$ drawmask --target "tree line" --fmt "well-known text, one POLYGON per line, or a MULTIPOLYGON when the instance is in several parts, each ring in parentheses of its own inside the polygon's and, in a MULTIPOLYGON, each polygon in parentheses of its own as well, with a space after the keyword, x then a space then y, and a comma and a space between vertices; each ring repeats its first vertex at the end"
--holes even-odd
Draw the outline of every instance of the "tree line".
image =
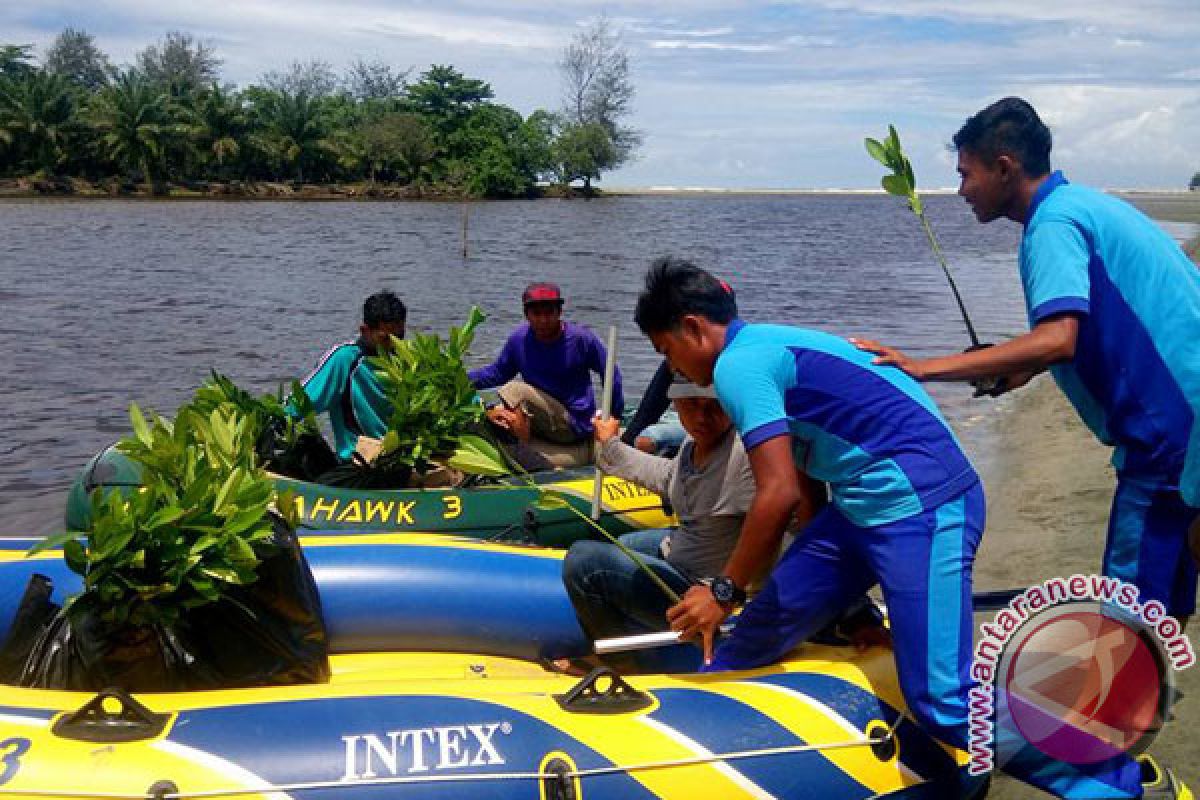
POLYGON ((165 192, 169 184, 258 182, 361 183, 484 197, 517 197, 535 194, 539 182, 592 189, 592 183, 633 156, 641 137, 625 124, 634 94, 625 48, 603 17, 568 43, 558 64, 563 96, 559 110, 539 109, 526 116, 496 101, 490 84, 447 65, 434 65, 415 76, 380 60, 357 59, 340 75, 324 60, 297 61, 242 88, 220 81, 221 60, 211 45, 185 32, 173 31, 138 53, 134 64, 115 68, 87 31, 65 28, 38 60, 32 45, 0 44, 0 177, 75 178, 113 186, 149 185, 156 192, 165 192))

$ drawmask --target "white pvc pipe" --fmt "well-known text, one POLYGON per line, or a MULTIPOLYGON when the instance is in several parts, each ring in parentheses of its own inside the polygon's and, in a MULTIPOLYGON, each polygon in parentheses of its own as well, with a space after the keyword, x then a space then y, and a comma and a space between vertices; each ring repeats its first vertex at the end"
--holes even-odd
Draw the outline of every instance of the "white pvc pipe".
MULTIPOLYGON (((607 351, 604 379, 602 390, 601 419, 609 420, 612 400, 617 344, 617 332, 615 326, 609 326, 608 332, 607 351)), ((601 515, 602 505, 601 506, 604 474, 598 465, 595 470, 594 489, 591 516, 593 520, 599 520, 601 515)))

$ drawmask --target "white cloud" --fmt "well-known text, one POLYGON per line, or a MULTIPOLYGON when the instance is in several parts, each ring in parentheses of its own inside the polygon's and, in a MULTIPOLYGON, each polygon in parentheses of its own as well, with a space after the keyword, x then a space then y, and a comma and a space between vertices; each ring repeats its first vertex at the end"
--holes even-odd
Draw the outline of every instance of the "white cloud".
POLYGON ((681 30, 665 29, 657 32, 667 36, 679 36, 703 38, 729 35, 734 33, 733 27, 721 27, 719 28, 713 28, 697 30, 681 30))
POLYGON ((1107 186, 1181 186, 1197 165, 1193 144, 1195 130, 1200 129, 1200 101, 1194 91, 1148 87, 1040 86, 1030 88, 1029 99, 1039 109, 1055 136, 1054 160, 1087 182, 1107 186))
POLYGON ((651 48, 660 49, 705 50, 726 51, 749 53, 759 53, 770 52, 778 50, 778 46, 767 44, 748 44, 674 40, 655 40, 650 43, 651 48))
POLYGON ((889 16, 1016 22, 1062 22, 1113 30, 1154 32, 1176 34, 1183 28, 1195 31, 1200 25, 1200 20, 1194 0, 1141 0, 1135 3, 1118 0, 998 0, 817 0, 818 4, 831 9, 889 16))

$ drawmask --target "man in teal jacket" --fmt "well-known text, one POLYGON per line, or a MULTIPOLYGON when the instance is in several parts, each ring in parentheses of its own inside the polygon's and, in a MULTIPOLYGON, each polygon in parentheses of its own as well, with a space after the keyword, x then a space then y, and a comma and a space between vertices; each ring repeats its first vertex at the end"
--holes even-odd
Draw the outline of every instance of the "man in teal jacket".
POLYGON ((312 372, 303 382, 303 388, 317 413, 328 412, 335 439, 335 448, 340 461, 350 461, 359 436, 382 438, 387 431, 387 420, 391 413, 391 406, 375 373, 365 359, 391 347, 391 337, 404 338, 407 309, 404 303, 391 291, 385 290, 368 297, 364 304, 359 336, 355 341, 339 343, 325 354, 312 372))

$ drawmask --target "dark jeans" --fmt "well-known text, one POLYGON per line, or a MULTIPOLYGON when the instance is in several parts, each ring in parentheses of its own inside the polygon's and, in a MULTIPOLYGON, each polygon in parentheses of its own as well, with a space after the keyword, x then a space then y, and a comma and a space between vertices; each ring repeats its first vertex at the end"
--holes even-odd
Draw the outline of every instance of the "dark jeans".
MULTIPOLYGON (((563 579, 569 596, 585 632, 593 640, 626 635, 664 631, 669 629, 665 614, 673 602, 632 560, 612 543, 593 541, 578 541, 571 546, 564 560, 563 579)), ((642 557, 643 562, 679 595, 683 595, 692 583, 685 576, 661 557, 659 547, 669 530, 657 529, 625 534, 619 538, 622 544, 642 557)))

